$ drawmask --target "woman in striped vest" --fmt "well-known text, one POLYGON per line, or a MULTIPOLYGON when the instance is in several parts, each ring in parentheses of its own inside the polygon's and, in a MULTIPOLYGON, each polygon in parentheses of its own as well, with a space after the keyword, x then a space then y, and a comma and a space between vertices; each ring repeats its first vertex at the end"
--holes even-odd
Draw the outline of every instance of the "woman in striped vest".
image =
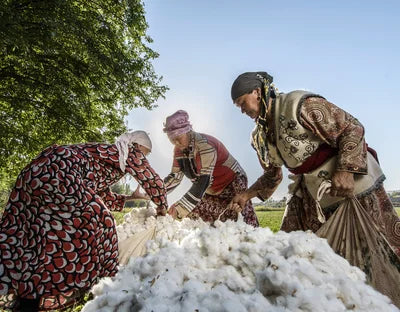
MULTIPOLYGON (((186 217, 195 218, 201 217, 204 221, 212 222, 218 219, 222 221, 229 219, 237 220, 237 212, 227 209, 229 203, 235 195, 247 190, 247 178, 244 171, 236 160, 219 140, 212 136, 194 131, 189 121, 189 117, 186 111, 180 110, 167 117, 164 126, 164 130, 174 147, 173 163, 171 173, 163 180, 168 193, 177 187, 185 176, 191 180, 193 185, 183 197, 170 207, 169 212, 173 217, 180 218, 186 217)), ((242 213, 245 222, 254 226, 258 226, 258 220, 250 200, 243 207, 242 213)))

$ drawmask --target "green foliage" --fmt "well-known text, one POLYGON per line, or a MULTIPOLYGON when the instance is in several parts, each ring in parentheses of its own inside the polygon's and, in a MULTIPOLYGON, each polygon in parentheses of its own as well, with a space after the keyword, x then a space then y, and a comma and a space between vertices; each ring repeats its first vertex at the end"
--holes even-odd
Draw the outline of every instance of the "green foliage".
POLYGON ((132 191, 129 184, 118 181, 120 182, 118 182, 111 186, 111 191, 115 193, 122 194, 127 194, 127 195, 132 193, 132 191))
POLYGON ((286 203, 287 199, 288 198, 284 197, 280 200, 269 199, 261 203, 258 203, 254 205, 255 210, 266 211, 277 209, 283 209, 286 207, 286 203))
MULTIPOLYGON (((111 186, 111 191, 115 193, 128 195, 132 194, 133 191, 131 189, 129 184, 128 183, 124 183, 120 181, 111 186)), ((147 200, 136 199, 134 200, 130 200, 126 201, 125 206, 125 207, 129 208, 140 207, 145 207, 147 204, 147 200)))
POLYGON ((392 192, 388 192, 389 197, 391 201, 395 207, 400 207, 400 191, 394 191, 392 192))
POLYGON ((45 147, 55 143, 62 144, 95 141, 113 141, 115 137, 126 130, 124 119, 130 109, 141 106, 150 109, 154 107, 154 102, 165 93, 167 87, 160 85, 160 78, 154 72, 150 61, 159 56, 146 45, 152 41, 146 34, 147 26, 142 2, 138 0, 78 0, 72 1, 54 0, 19 1, 15 0, 3 0, 0 9, 0 177, 2 185, 6 183, 9 187, 21 169, 25 165, 45 147))
POLYGON ((11 185, 12 183, 10 178, 5 177, 3 173, 0 170, 0 217, 4 209, 8 200, 9 195, 10 193, 11 185))

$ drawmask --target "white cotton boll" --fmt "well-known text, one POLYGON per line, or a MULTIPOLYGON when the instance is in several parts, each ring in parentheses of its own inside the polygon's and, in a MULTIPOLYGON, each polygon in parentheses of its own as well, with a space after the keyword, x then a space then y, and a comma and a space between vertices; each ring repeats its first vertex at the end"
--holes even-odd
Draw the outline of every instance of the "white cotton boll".
POLYGON ((355 285, 350 283, 344 278, 337 281, 338 285, 339 285, 338 290, 339 290, 338 297, 345 304, 346 308, 361 311, 397 311, 399 310, 392 305, 389 305, 390 299, 383 295, 377 292, 370 286, 360 282, 355 285))
POLYGON ((107 309, 109 309, 109 306, 107 305, 108 301, 108 299, 107 301, 108 296, 107 294, 103 294, 97 297, 96 296, 96 300, 88 301, 90 302, 86 303, 82 310, 82 312, 96 312, 101 311, 107 309))
POLYGON ((244 280, 241 275, 235 267, 231 266, 225 266, 218 269, 213 269, 205 270, 204 273, 203 280, 214 285, 215 285, 223 281, 226 286, 235 291, 241 291, 247 289, 252 286, 253 283, 248 282, 245 278, 244 280))
POLYGON ((289 276, 291 276, 292 271, 292 267, 290 265, 284 257, 280 255, 276 255, 272 254, 267 259, 268 266, 262 271, 264 274, 260 272, 257 278, 260 279, 260 283, 264 283, 267 288, 261 288, 264 290, 258 289, 264 294, 268 294, 272 289, 272 293, 279 295, 284 289, 289 276), (263 277, 266 281, 262 281, 260 278, 263 277))
POLYGON ((174 304, 172 311, 193 311, 198 308, 201 311, 205 310, 198 300, 202 293, 210 291, 211 289, 207 284, 197 281, 188 280, 179 291, 175 293, 171 296, 172 302, 170 303, 174 304))
MULTIPOLYGON (((131 312, 132 310, 131 311, 132 304, 130 300, 128 301, 122 302, 117 306, 114 309, 114 311, 123 312, 131 312)), ((132 299, 132 296, 128 298, 131 299, 132 299)))
POLYGON ((93 312, 98 311, 99 297, 96 297, 96 300, 94 300, 88 301, 82 309, 82 312, 93 312))
POLYGON ((272 311, 397 311, 388 298, 378 293, 365 283, 365 274, 334 253, 325 240, 319 238, 312 233, 296 232, 291 233, 279 232, 275 234, 264 228, 254 228, 241 221, 216 222, 211 226, 201 220, 185 219, 181 221, 174 220, 169 216, 155 218, 147 209, 135 209, 125 218, 126 222, 117 228, 119 240, 155 226, 156 230, 154 239, 147 242, 147 254, 143 257, 131 258, 127 265, 119 267, 119 273, 111 279, 102 279, 93 289, 96 298, 85 305, 84 311, 161 311, 182 312, 198 310, 202 312, 213 311, 247 311, 251 312, 272 311), (107 296, 116 294, 112 299, 107 296))
POLYGON ((295 294, 292 298, 297 299, 292 301, 286 299, 286 307, 290 310, 299 309, 303 311, 324 311, 328 312, 330 311, 334 312, 339 311, 346 311, 345 307, 340 300, 335 299, 330 301, 326 294, 325 290, 318 287, 311 288, 305 289, 295 294))
POLYGON ((287 311, 284 309, 286 308, 273 306, 269 300, 265 297, 257 290, 253 291, 255 292, 249 294, 245 293, 244 292, 241 296, 241 300, 243 304, 246 308, 248 312, 262 312, 266 311, 273 312, 280 312, 287 311))
POLYGON ((130 214, 128 213, 123 216, 125 224, 127 222, 130 222, 132 219, 130 214))
POLYGON ((107 300, 107 305, 110 307, 117 307, 121 305, 131 297, 128 291, 122 290, 116 290, 118 291, 113 291, 108 293, 107 300))
POLYGON ((226 311, 230 311, 237 312, 246 311, 244 307, 240 302, 236 302, 237 298, 235 296, 231 295, 229 290, 223 285, 218 285, 212 289, 212 291, 204 293, 199 294, 198 298, 199 304, 201 308, 200 310, 204 308, 207 311, 219 311, 223 312, 226 311), (235 301, 236 306, 231 310, 227 310, 226 302, 230 300, 235 301))
POLYGON ((172 294, 180 291, 185 280, 186 276, 183 272, 176 268, 170 268, 162 274, 152 278, 149 282, 151 285, 151 290, 149 287, 149 291, 162 297, 168 297, 169 294, 172 294))
POLYGON ((147 208, 146 213, 146 217, 155 216, 156 216, 157 212, 155 206, 153 205, 151 205, 147 208))
POLYGON ((304 287, 317 287, 321 286, 326 278, 322 275, 326 274, 324 272, 319 270, 314 266, 312 264, 309 259, 299 258, 289 258, 288 261, 289 264, 292 268, 292 276, 295 276, 296 280, 299 280, 304 287))
POLYGON ((294 255, 306 258, 311 258, 313 254, 315 247, 312 241, 314 237, 310 231, 305 233, 301 231, 297 231, 295 232, 291 232, 290 239, 289 237, 288 244, 289 244, 283 254, 288 258, 294 255))
POLYGON ((92 287, 91 291, 94 296, 98 296, 108 291, 109 284, 110 285, 114 283, 114 281, 109 277, 105 277, 107 278, 102 278, 100 282, 92 287))

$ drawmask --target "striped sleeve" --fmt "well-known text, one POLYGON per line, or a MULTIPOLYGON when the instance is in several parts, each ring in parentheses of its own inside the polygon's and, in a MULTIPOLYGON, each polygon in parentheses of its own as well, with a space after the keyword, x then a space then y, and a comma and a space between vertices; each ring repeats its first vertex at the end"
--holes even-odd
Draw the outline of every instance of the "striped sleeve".
POLYGON ((201 200, 204 195, 206 191, 212 184, 212 174, 213 174, 217 158, 217 150, 210 144, 206 138, 202 137, 202 138, 196 141, 195 156, 199 171, 199 177, 193 182, 192 186, 186 194, 178 201, 183 207, 189 211, 192 211, 201 200))
POLYGON ((197 142, 197 144, 198 154, 200 158, 200 164, 201 166, 200 171, 200 175, 212 175, 214 170, 217 159, 217 151, 212 145, 208 143, 207 139, 202 139, 197 142))
POLYGON ((193 182, 192 186, 186 194, 178 201, 184 208, 190 212, 194 209, 197 204, 199 203, 203 196, 210 183, 210 175, 202 175, 193 182))

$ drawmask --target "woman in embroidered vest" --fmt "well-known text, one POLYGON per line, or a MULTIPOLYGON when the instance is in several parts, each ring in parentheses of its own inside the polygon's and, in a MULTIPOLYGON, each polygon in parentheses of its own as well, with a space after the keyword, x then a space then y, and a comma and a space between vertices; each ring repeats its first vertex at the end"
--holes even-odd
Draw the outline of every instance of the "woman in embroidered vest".
POLYGON ((377 160, 376 152, 367 146, 364 139, 364 129, 360 122, 348 113, 318 95, 303 91, 294 91, 287 94, 278 94, 272 84, 273 78, 265 72, 249 72, 239 75, 232 85, 231 96, 235 105, 256 122, 256 126, 252 134, 252 145, 256 152, 265 173, 247 190, 235 196, 229 206, 239 212, 246 202, 255 196, 264 201, 271 196, 282 179, 281 167, 285 165, 292 174, 288 177, 295 181, 288 188, 292 196, 287 206, 281 227, 282 231, 309 230, 316 232, 322 225, 320 217, 328 219, 345 197, 355 195, 379 230, 383 234, 395 253, 400 257, 400 221, 383 186, 384 176, 377 160), (324 210, 318 210, 315 202, 319 185, 326 179, 330 179, 332 183, 330 192, 319 202, 324 210))
MULTIPOLYGON (((192 187, 181 199, 171 206, 168 212, 175 218, 189 217, 194 219, 200 217, 207 222, 218 220, 224 221, 228 219, 237 220, 237 212, 227 208, 234 195, 247 190, 247 176, 239 164, 220 141, 209 135, 195 132, 192 129, 187 112, 180 110, 167 117, 164 126, 164 130, 174 147, 173 163, 171 173, 163 180, 168 193, 175 189, 180 183, 184 175, 193 182, 192 187)), ((243 206, 242 213, 245 222, 254 226, 258 226, 258 220, 250 200, 243 206)))
POLYGON ((131 174, 145 190, 149 197, 157 206, 158 214, 165 214, 168 207, 163 182, 157 174, 150 166, 145 156, 151 149, 151 142, 145 131, 138 131, 120 136, 116 144, 100 144, 94 143, 48 147, 28 165, 19 174, 0 223, 0 296, 0 307, 13 309, 17 311, 31 311, 60 309, 72 303, 93 286, 101 277, 116 275, 118 263, 118 243, 114 219, 109 210, 121 211, 126 199, 144 196, 138 193, 128 196, 111 193, 110 187, 127 173, 131 174))

